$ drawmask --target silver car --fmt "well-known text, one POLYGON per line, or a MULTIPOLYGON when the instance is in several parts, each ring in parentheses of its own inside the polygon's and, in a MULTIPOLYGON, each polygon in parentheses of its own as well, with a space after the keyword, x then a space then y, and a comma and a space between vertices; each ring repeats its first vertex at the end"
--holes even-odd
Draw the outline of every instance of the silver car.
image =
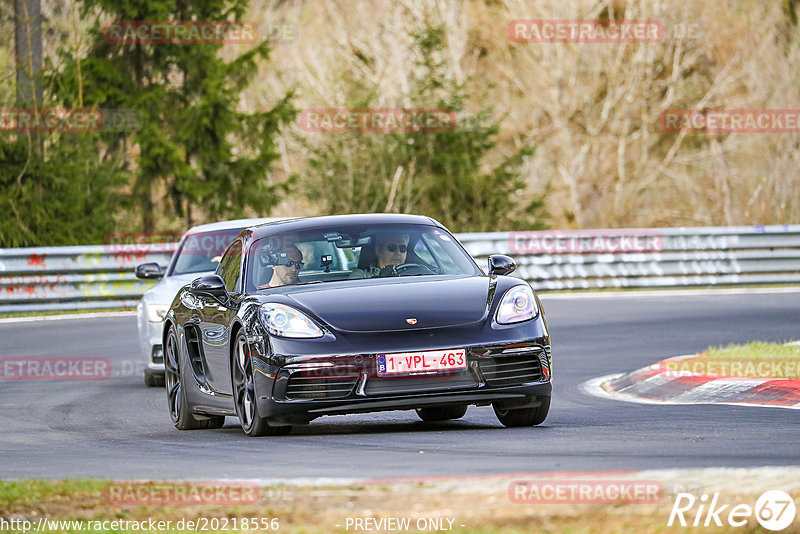
POLYGON ((243 229, 260 224, 282 220, 282 218, 251 218, 213 223, 196 226, 188 230, 182 237, 166 269, 156 263, 146 263, 136 267, 136 277, 143 279, 161 279, 158 283, 144 293, 137 307, 137 322, 141 350, 145 360, 144 381, 147 386, 164 386, 164 362, 161 341, 163 318, 180 288, 197 278, 215 271, 220 258, 235 236, 243 229))

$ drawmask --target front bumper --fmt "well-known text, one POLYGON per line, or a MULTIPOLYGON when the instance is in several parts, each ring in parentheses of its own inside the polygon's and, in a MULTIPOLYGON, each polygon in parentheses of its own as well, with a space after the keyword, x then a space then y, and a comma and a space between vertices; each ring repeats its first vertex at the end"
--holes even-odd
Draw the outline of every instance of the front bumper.
POLYGON ((467 347, 467 368, 462 370, 387 377, 377 376, 376 354, 336 355, 278 358, 289 362, 276 369, 260 358, 254 359, 256 388, 261 415, 274 424, 302 424, 320 416, 453 405, 484 405, 498 403, 507 408, 535 407, 552 394, 549 338, 540 338, 524 343, 486 345, 467 347))

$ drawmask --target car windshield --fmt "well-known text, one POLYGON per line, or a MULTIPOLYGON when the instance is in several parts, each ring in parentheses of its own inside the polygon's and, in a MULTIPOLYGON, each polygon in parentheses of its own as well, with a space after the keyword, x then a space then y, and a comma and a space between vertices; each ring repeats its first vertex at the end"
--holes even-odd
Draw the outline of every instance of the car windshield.
POLYGON ((321 228, 307 231, 277 234, 259 239, 252 244, 248 256, 248 291, 267 290, 277 286, 390 277, 449 275, 479 275, 483 273, 448 231, 434 226, 403 224, 349 227, 321 228))
POLYGON ((213 271, 217 268, 222 255, 242 228, 229 229, 192 233, 185 238, 177 252, 177 257, 170 275, 177 275, 213 271))

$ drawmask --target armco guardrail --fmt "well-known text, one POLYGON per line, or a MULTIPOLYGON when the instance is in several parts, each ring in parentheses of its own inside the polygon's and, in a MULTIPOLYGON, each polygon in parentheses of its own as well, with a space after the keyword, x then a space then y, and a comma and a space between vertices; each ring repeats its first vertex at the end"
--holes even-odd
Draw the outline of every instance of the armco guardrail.
POLYGON ((95 308, 135 308, 139 297, 155 282, 136 279, 134 275, 135 265, 147 262, 156 262, 166 268, 177 243, 167 243, 141 247, 134 245, 114 245, 0 249, 0 313, 5 312, 90 309, 95 308))
MULTIPOLYGON (((482 266, 490 254, 509 254, 519 263, 515 275, 530 281, 537 290, 613 288, 682 287, 724 285, 800 284, 800 225, 777 226, 590 230, 458 234, 458 238, 482 266)), ((153 262, 166 266, 175 247, 175 242, 141 249, 121 245, 11 249, 0 249, 0 313, 7 312, 118 307, 133 308, 141 294, 154 283, 136 279, 132 270, 140 263, 153 262)))
POLYGON ((675 287, 726 285, 789 284, 800 283, 800 225, 774 226, 591 230, 463 234, 458 237, 474 257, 481 260, 494 252, 512 255, 518 263, 517 275, 529 281, 538 290, 675 287))

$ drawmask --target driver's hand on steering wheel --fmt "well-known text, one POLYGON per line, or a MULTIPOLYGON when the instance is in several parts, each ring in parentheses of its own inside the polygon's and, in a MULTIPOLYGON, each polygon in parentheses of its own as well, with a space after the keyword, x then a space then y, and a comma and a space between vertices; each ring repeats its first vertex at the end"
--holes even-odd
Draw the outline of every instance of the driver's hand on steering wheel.
POLYGON ((393 264, 389 264, 382 268, 379 273, 379 277, 385 277, 398 276, 397 266, 393 264))

